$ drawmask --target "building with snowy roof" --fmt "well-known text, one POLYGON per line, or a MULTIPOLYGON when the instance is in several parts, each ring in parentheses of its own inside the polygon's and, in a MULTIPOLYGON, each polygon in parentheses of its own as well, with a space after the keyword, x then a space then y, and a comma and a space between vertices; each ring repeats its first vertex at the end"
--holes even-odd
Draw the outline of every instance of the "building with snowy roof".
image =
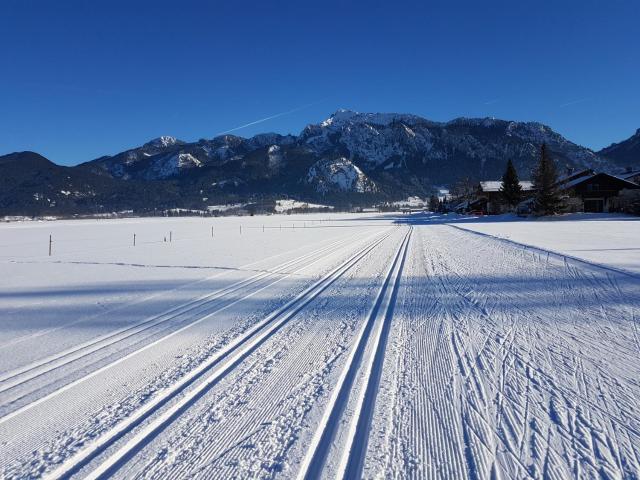
MULTIPOLYGON (((469 207, 487 214, 498 214, 506 212, 508 208, 504 201, 501 190, 502 184, 501 180, 493 181, 481 181, 478 186, 476 197, 471 203, 469 207)), ((527 197, 532 196, 534 189, 532 181, 520 181, 523 197, 527 197)))
POLYGON ((624 173, 617 175, 616 176, 624 180, 630 181, 639 185, 640 185, 640 169, 636 169, 628 168, 627 169, 624 173))
POLYGON ((571 179, 561 180, 556 183, 558 189, 570 199, 568 203, 570 211, 595 212, 605 212, 616 211, 616 200, 622 191, 627 190, 635 190, 640 188, 638 184, 610 174, 604 173, 593 173, 582 175, 571 179))

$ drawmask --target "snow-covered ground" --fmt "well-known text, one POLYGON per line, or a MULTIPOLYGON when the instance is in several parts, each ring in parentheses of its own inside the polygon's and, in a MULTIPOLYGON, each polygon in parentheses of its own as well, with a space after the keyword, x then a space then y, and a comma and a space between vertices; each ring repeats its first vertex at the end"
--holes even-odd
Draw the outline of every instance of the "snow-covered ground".
POLYGON ((502 221, 431 215, 317 214, 288 216, 101 220, 0 224, 0 322, 0 475, 6 478, 62 477, 115 478, 413 477, 426 478, 635 478, 640 476, 640 337, 640 278, 636 274, 638 221, 630 217, 568 218, 563 221, 502 221))
POLYGON ((491 217, 485 217, 477 221, 467 222, 462 219, 459 223, 454 220, 452 224, 463 228, 532 246, 560 253, 594 263, 633 272, 640 273, 640 218, 626 215, 594 214, 573 214, 556 217, 524 220, 511 216, 491 217))
POLYGON ((320 204, 309 203, 296 200, 287 199, 276 200, 275 212, 280 213, 286 212, 297 209, 312 210, 317 210, 321 209, 328 210, 333 210, 334 207, 320 204))

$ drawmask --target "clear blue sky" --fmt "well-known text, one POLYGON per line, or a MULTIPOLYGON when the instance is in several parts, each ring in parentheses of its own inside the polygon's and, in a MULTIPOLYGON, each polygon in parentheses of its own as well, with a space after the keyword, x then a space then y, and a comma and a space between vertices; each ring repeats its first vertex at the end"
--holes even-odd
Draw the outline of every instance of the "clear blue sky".
POLYGON ((151 138, 168 133, 188 141, 211 137, 235 127, 307 105, 300 110, 233 132, 245 136, 267 131, 298 133, 306 124, 320 121, 339 108, 376 112, 411 112, 437 121, 461 116, 483 116, 544 122, 573 141, 597 149, 630 136, 640 125, 640 9, 636 0, 522 1, 355 2, 305 1, 154 2, 1 0, 0 5, 0 154, 26 149, 40 152, 57 163, 72 164, 139 145, 151 138))

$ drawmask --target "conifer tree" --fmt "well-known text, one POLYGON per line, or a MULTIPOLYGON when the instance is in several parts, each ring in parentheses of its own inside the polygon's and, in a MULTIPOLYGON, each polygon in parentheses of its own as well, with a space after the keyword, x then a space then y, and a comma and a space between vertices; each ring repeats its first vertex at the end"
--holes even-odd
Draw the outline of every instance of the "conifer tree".
POLYGON ((549 155, 546 144, 543 143, 541 149, 540 160, 533 174, 533 186, 536 191, 534 201, 534 210, 537 215, 551 215, 558 212, 560 204, 560 198, 556 184, 557 180, 557 176, 555 164, 553 160, 549 155))
POLYGON ((433 212, 439 212, 440 210, 440 203, 439 198, 435 195, 431 195, 430 199, 429 200, 429 209, 433 212))
POLYGON ((516 170, 510 158, 507 164, 506 170, 502 178, 502 183, 500 190, 505 201, 505 202, 511 209, 519 203, 522 197, 522 190, 516 170))

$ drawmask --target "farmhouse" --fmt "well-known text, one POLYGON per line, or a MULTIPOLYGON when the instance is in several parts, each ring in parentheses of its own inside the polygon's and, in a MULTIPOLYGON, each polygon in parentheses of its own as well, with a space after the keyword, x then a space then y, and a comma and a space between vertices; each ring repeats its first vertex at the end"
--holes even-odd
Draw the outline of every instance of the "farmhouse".
MULTIPOLYGON (((626 173, 613 175, 605 173, 597 173, 591 169, 584 169, 580 170, 568 169, 565 174, 556 181, 555 186, 562 197, 562 212, 613 212, 632 211, 637 200, 640 195, 640 170, 627 169, 626 173)), ((478 184, 474 198, 465 200, 456 205, 453 210, 460 213, 471 212, 482 212, 486 214, 500 214, 508 211, 501 191, 502 181, 482 181, 478 184)), ((532 181, 519 181, 522 189, 522 200, 516 209, 517 212, 530 212, 535 191, 532 181)))
POLYGON ((561 192, 569 197, 568 202, 569 210, 573 211, 596 212, 607 212, 615 210, 613 199, 617 197, 623 189, 631 190, 640 188, 640 186, 627 180, 605 173, 588 173, 590 174, 581 175, 569 180, 563 179, 556 184, 561 192))

